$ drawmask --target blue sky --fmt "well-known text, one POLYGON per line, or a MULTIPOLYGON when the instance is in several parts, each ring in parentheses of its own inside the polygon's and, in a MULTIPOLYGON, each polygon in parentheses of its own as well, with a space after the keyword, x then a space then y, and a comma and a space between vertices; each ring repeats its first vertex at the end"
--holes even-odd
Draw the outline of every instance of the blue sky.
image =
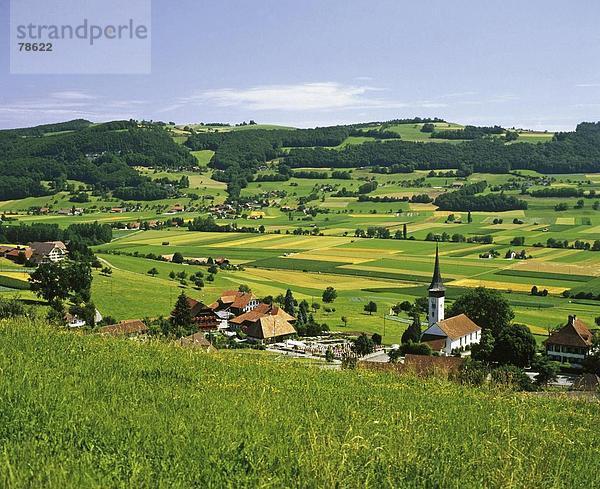
POLYGON ((9 0, 0 1, 0 127, 16 127, 83 117, 96 121, 123 118, 163 120, 180 123, 253 120, 306 127, 320 125, 419 116, 436 116, 463 123, 494 124, 541 129, 573 129, 579 120, 600 120, 600 2, 589 0, 573 2, 550 0, 507 0, 493 4, 479 0, 429 1, 377 0, 261 0, 179 1, 152 0, 152 70, 150 75, 10 75, 9 70, 9 0))

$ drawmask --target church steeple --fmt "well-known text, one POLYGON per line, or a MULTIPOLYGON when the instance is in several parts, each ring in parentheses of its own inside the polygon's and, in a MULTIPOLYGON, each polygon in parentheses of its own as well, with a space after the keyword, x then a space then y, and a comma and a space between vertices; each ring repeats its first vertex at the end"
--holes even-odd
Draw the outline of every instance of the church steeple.
POLYGON ((431 291, 444 291, 445 289, 441 275, 440 269, 439 256, 439 248, 436 243, 436 252, 434 270, 432 280, 428 290, 431 291))
POLYGON ((441 275, 439 257, 439 248, 436 243, 436 252, 434 270, 432 280, 428 290, 429 299, 428 316, 428 322, 430 326, 444 319, 445 289, 441 275))

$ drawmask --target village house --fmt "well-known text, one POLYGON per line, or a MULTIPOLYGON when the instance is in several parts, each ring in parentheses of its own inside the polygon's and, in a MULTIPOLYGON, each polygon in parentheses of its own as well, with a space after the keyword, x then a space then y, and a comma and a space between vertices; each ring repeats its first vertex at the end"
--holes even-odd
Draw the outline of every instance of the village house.
POLYGON ((102 335, 115 336, 135 337, 136 336, 142 335, 148 332, 148 328, 145 323, 140 320, 126 320, 115 324, 106 326, 99 328, 98 332, 102 335))
POLYGON ((293 325, 296 319, 277 306, 269 304, 261 303, 255 308, 235 318, 230 321, 230 328, 236 330, 241 331, 248 336, 249 339, 259 342, 269 342, 282 340, 296 334, 296 330, 293 325))
POLYGON ((82 318, 81 320, 77 315, 73 315, 69 313, 65 313, 64 320, 67 327, 72 328, 78 328, 82 327, 86 325, 86 320, 85 322, 82 318))
POLYGON ((185 208, 182 204, 178 203, 172 206, 169 212, 172 213, 179 213, 184 211, 185 209, 185 208))
POLYGON ((33 251, 30 247, 16 246, 0 246, 0 256, 10 260, 16 263, 24 263, 32 258, 33 251))
POLYGON ((481 337, 481 328, 464 314, 445 319, 445 287, 441 276, 438 247, 436 245, 436 253, 433 277, 429 288, 428 327, 422 334, 421 341, 428 344, 433 350, 449 355, 471 349, 472 344, 479 344, 481 337))
POLYGON ((221 324, 222 320, 215 311, 201 302, 191 298, 187 298, 187 302, 190 308, 193 322, 200 330, 205 331, 217 330, 221 324))
POLYGON ((54 263, 62 261, 68 257, 68 252, 65 244, 61 241, 51 241, 47 242, 33 242, 29 245, 33 251, 31 258, 31 261, 37 264, 46 263, 54 263))
POLYGON ((593 334, 584 322, 579 319, 574 315, 570 315, 566 325, 550 334, 549 338, 545 342, 546 353, 551 360, 563 363, 568 363, 575 367, 581 367, 584 360, 589 354, 592 348, 593 334))
POLYGON ((234 316, 238 316, 257 307, 260 303, 256 296, 250 292, 243 292, 232 290, 228 290, 223 292, 216 302, 208 306, 215 311, 226 311, 230 313, 234 316))

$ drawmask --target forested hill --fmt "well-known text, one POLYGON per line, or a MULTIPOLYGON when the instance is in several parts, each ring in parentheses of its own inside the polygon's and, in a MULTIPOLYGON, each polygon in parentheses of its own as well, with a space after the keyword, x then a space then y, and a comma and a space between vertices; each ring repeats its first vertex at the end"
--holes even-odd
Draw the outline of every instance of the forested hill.
POLYGON ((374 142, 368 142, 361 145, 351 145, 340 151, 333 151, 321 148, 299 148, 291 150, 284 160, 289 167, 338 167, 379 166, 390 167, 395 164, 402 171, 410 172, 416 169, 445 169, 468 165, 478 172, 504 173, 517 169, 530 169, 545 173, 571 173, 600 171, 600 123, 583 123, 578 125, 575 132, 557 134, 550 142, 535 144, 508 144, 501 138, 479 138, 456 144, 445 143, 431 144, 403 141, 391 141, 385 144, 374 142))
POLYGON ((455 134, 451 139, 461 141, 429 143, 401 140, 396 133, 389 130, 391 124, 339 126, 300 130, 255 130, 192 134, 186 144, 193 150, 210 149, 216 152, 210 164, 217 170, 215 178, 227 182, 230 196, 236 197, 247 182, 252 180, 258 167, 275 158, 281 158, 278 169, 282 180, 291 168, 312 167, 350 168, 357 167, 380 167, 379 171, 389 173, 408 173, 415 170, 446 169, 465 167, 478 172, 504 173, 517 169, 530 169, 545 173, 600 172, 600 123, 580 123, 574 132, 559 133, 547 142, 534 144, 513 144, 519 134, 496 126, 485 128, 470 126, 457 130, 435 131, 433 122, 421 120, 423 133, 430 125, 431 139, 439 140, 451 134, 455 134), (370 141, 338 147, 350 136, 362 136, 370 141))
POLYGON ((132 166, 178 167, 195 165, 195 160, 188 150, 176 144, 164 128, 152 124, 140 125, 133 121, 118 121, 91 126, 87 121, 73 121, 66 123, 19 130, 0 131, 0 200, 15 199, 52 193, 42 181, 56 182, 71 178, 91 185, 98 190, 112 190, 117 188, 139 185, 145 181, 132 166), (59 134, 48 134, 49 130, 59 130, 59 134))

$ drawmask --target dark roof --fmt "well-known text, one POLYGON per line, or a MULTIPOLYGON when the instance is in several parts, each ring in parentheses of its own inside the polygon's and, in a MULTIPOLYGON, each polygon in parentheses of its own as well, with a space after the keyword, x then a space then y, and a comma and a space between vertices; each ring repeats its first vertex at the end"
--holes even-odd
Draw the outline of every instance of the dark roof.
POLYGON ((545 342, 547 344, 562 345, 567 346, 588 348, 592 346, 592 342, 593 336, 586 324, 575 316, 570 316, 567 324, 558 330, 553 332, 545 342))
POLYGON ((105 335, 112 335, 114 336, 144 333, 148 331, 148 329, 144 322, 140 320, 127 320, 125 321, 121 321, 120 323, 99 328, 99 333, 105 335))
POLYGON ((434 270, 432 280, 428 290, 431 291, 444 291, 445 289, 441 275, 440 269, 439 256, 439 249, 436 243, 436 252, 434 270))
POLYGON ((212 313, 213 311, 203 303, 192 298, 187 297, 187 302, 189 306, 191 311, 192 317, 195 317, 199 315, 199 314, 203 312, 205 313, 210 312, 212 313))

